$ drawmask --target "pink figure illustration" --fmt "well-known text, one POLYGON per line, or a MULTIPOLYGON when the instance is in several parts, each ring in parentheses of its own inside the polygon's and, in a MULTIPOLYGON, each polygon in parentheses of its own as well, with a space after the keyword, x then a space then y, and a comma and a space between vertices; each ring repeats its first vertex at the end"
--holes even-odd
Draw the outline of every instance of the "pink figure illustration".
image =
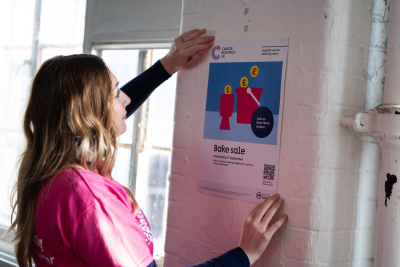
POLYGON ((220 115, 222 118, 222 119, 219 130, 230 130, 230 126, 229 119, 232 115, 233 113, 234 95, 232 94, 221 94, 220 109, 220 115))
POLYGON ((247 124, 251 124, 251 119, 254 112, 260 105, 260 99, 263 88, 243 87, 236 88, 237 98, 237 123, 247 124))

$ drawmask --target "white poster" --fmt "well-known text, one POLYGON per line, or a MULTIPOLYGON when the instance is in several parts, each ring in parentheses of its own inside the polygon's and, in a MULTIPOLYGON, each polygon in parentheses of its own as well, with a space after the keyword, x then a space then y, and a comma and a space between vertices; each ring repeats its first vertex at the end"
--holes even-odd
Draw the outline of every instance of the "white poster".
POLYGON ((199 171, 199 191, 203 193, 258 203, 277 192, 277 181, 279 173, 280 142, 285 75, 288 47, 288 38, 278 38, 235 40, 223 40, 215 41, 215 45, 211 50, 208 59, 207 82, 205 86, 206 91, 203 108, 202 137, 200 144, 199 171))

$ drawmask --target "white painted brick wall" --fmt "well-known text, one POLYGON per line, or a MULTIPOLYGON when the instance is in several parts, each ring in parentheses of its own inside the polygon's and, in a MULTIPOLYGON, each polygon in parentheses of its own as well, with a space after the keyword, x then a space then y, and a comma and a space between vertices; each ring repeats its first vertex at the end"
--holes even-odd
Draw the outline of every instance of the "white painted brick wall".
MULTIPOLYGON (((289 36, 289 48, 285 92, 282 133, 280 172, 278 191, 285 200, 283 212, 290 214, 288 222, 274 237, 265 253, 255 266, 351 266, 353 262, 365 266, 373 266, 373 262, 367 259, 357 259, 353 254, 354 231, 368 231, 355 228, 355 221, 360 151, 360 139, 354 132, 340 125, 340 119, 344 116, 351 116, 363 109, 365 84, 364 71, 367 62, 372 2, 363 0, 185 0, 183 4, 182 21, 182 32, 195 28, 206 28, 219 39, 240 39, 289 36), (244 14, 245 7, 249 9, 248 15, 244 14)), ((254 204, 202 194, 197 189, 198 176, 199 142, 201 135, 202 108, 206 79, 206 66, 203 62, 191 69, 181 72, 178 76, 173 151, 168 213, 165 266, 187 266, 205 261, 237 246, 243 220, 254 204)), ((367 196, 359 196, 358 201, 374 209, 375 201, 367 196)), ((376 224, 366 221, 365 229, 376 224)), ((372 176, 369 184, 374 185, 372 176)))

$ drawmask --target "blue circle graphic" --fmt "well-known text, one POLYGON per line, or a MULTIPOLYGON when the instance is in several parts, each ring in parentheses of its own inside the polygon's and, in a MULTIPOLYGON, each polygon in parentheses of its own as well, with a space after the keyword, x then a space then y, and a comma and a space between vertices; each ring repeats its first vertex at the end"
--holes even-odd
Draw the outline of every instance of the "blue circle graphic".
POLYGON ((251 123, 251 127, 254 134, 256 136, 260 138, 264 138, 268 136, 271 132, 273 128, 274 124, 274 120, 273 115, 270 109, 266 107, 260 107, 255 110, 255 111, 252 116, 251 123))

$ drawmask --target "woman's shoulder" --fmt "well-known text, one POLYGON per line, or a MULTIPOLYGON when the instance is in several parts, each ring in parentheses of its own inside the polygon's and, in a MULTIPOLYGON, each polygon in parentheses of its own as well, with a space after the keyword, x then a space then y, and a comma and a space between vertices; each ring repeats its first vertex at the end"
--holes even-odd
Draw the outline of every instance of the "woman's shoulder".
POLYGON ((65 170, 60 173, 53 179, 51 179, 45 183, 42 189, 42 196, 44 196, 58 202, 80 202, 86 206, 92 204, 93 201, 102 202, 110 198, 117 198, 124 202, 128 200, 129 202, 129 198, 126 194, 125 190, 118 184, 102 176, 95 172, 93 172, 79 168, 71 168, 65 170))
POLYGON ((96 173, 78 168, 74 168, 65 170, 58 174, 55 178, 51 179, 44 184, 40 192, 37 205, 37 210, 38 220, 54 220, 54 224, 57 224, 59 218, 63 218, 64 223, 69 226, 73 224, 77 218, 88 211, 93 209, 93 207, 103 207, 107 206, 112 208, 119 207, 124 207, 131 211, 133 208, 128 197, 123 188, 116 183, 111 181, 96 173))

